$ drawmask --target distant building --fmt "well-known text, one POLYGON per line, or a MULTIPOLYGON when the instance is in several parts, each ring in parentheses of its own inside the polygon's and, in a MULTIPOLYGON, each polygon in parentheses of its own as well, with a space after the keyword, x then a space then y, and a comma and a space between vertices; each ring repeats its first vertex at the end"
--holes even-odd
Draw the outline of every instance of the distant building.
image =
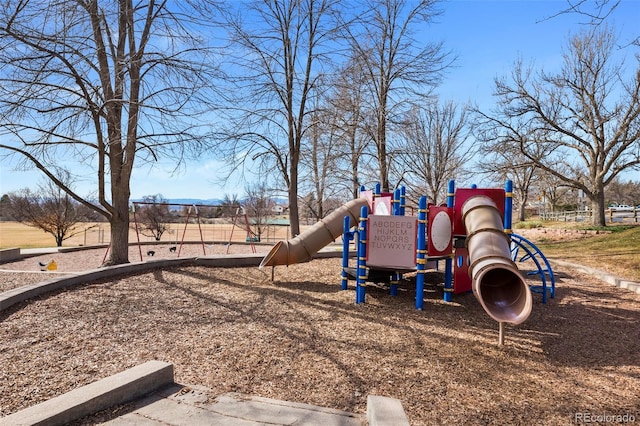
POLYGON ((287 205, 277 204, 271 208, 271 212, 275 215, 281 215, 285 213, 287 209, 287 205))

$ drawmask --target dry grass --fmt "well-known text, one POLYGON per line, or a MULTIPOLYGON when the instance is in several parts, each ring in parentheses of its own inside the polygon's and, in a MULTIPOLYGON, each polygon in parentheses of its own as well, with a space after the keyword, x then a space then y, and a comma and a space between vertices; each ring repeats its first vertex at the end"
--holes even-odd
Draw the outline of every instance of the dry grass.
POLYGON ((556 299, 542 306, 537 295, 533 313, 525 324, 507 328, 506 346, 498 347, 496 324, 487 316, 471 294, 456 296, 453 303, 443 303, 441 286, 429 285, 423 311, 413 310, 415 290, 411 281, 403 282, 399 297, 393 298, 384 290, 369 286, 366 305, 354 305, 354 290, 339 291, 340 260, 328 259, 276 269, 276 283, 270 283, 268 273, 254 268, 228 268, 184 267, 90 283, 33 300, 0 313, 0 381, 6 385, 0 397, 0 411, 7 414, 153 358, 174 363, 178 382, 208 386, 216 393, 231 391, 314 404, 363 413, 368 393, 399 397, 413 425, 450 424, 570 424, 576 413, 631 414, 640 419, 640 328, 640 295, 603 284, 591 277, 568 270, 555 271, 559 277, 556 299))
POLYGON ((520 233, 529 238, 533 239, 546 256, 552 259, 561 259, 568 262, 584 265, 599 269, 628 280, 640 282, 640 225, 633 226, 610 226, 604 229, 595 230, 559 228, 515 229, 515 233, 520 233))
MULTIPOLYGON (((205 242, 222 241, 245 241, 246 233, 239 224, 234 227, 233 223, 224 223, 202 223, 199 228, 198 223, 190 223, 185 227, 184 223, 170 224, 170 229, 162 236, 162 242, 167 243, 179 241, 201 241, 200 229, 202 232, 202 237, 205 242)), ((15 222, 0 222, 0 249, 16 247, 27 248, 55 247, 55 239, 51 236, 38 228, 15 222)), ((108 244, 110 240, 110 227, 108 223, 102 222, 100 223, 83 223, 78 228, 78 233, 63 242, 63 247, 72 247, 108 244)), ((267 227, 263 241, 276 241, 288 238, 288 227, 279 226, 267 227)), ((140 242, 145 243, 153 243, 155 239, 139 234, 140 242)), ((137 242, 136 232, 132 229, 129 235, 129 242, 137 242)))

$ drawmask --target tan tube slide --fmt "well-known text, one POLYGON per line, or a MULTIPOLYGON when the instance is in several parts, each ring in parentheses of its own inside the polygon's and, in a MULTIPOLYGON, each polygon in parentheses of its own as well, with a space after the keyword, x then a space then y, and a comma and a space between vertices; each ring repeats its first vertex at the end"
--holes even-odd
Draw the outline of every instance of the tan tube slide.
POLYGON ((479 195, 468 198, 462 206, 462 219, 467 231, 467 237, 466 241, 470 263, 469 271, 472 279, 472 286, 474 294, 490 317, 499 322, 505 322, 519 324, 525 321, 530 315, 532 308, 532 297, 531 292, 515 264, 511 259, 510 240, 504 232, 500 213, 495 204, 488 196, 479 195))
POLYGON ((322 219, 306 231, 292 239, 278 242, 264 258, 259 267, 283 265, 288 265, 302 262, 310 260, 314 254, 343 234, 343 229, 344 217, 349 214, 352 226, 358 224, 360 217, 361 208, 367 205, 368 201, 366 198, 358 198, 347 203, 322 219))

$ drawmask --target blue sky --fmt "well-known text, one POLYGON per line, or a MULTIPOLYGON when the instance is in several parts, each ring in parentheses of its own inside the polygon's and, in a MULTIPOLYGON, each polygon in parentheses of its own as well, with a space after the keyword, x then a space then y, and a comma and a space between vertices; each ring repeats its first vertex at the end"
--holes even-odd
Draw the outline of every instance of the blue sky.
MULTIPOLYGON (((565 1, 549 0, 522 1, 518 0, 454 0, 445 3, 445 11, 438 26, 429 30, 438 34, 449 48, 459 55, 456 65, 448 74, 446 82, 438 91, 441 97, 463 101, 468 100, 478 103, 481 108, 490 108, 495 104, 492 95, 494 77, 507 76, 517 58, 522 58, 525 64, 531 63, 536 69, 543 68, 549 72, 562 65, 562 51, 566 44, 567 37, 578 32, 585 27, 585 18, 575 14, 565 14, 548 19, 568 5, 565 1)), ((640 19, 640 0, 623 0, 609 20, 621 35, 621 42, 628 43, 640 34, 640 28, 637 23, 640 19)))
MULTIPOLYGON (((453 0, 441 4, 444 12, 437 23, 426 29, 424 34, 434 40, 442 40, 458 57, 455 67, 448 72, 445 82, 437 91, 442 99, 476 103, 483 109, 490 109, 495 102, 491 96, 494 78, 508 74, 515 60, 521 58, 526 63, 532 63, 536 69, 553 70, 560 65, 567 36, 580 30, 586 18, 573 14, 547 19, 566 7, 567 3, 563 0, 535 0, 531 1, 507 0, 453 0)), ((172 167, 159 165, 151 169, 143 167, 136 170, 132 182, 132 198, 160 193, 166 198, 222 198, 226 194, 243 194, 243 186, 233 183, 224 187, 214 182, 219 163, 213 159, 202 158, 197 162, 189 163, 185 170, 175 175, 171 175, 172 167)), ((623 0, 609 21, 620 34, 621 42, 629 42, 640 34, 640 0, 623 0)), ((44 178, 37 171, 25 172, 10 170, 15 166, 3 160, 0 172, 0 195, 26 187, 33 188, 44 178)), ((75 187, 84 195, 93 189, 79 181, 75 187)), ((640 181, 640 172, 627 173, 623 178, 640 181)))

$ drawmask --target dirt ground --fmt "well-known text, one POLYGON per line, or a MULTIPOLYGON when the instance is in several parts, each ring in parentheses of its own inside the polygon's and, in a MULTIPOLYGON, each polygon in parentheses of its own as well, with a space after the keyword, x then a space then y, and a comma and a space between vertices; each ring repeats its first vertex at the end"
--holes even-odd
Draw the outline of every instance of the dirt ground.
MULTIPOLYGON (((0 381, 5 386, 0 396, 0 412, 3 416, 151 359, 174 363, 177 382, 209 387, 218 394, 231 391, 312 404, 361 413, 366 410, 366 395, 375 394, 400 398, 412 425, 452 424, 479 425, 530 424, 554 425, 575 423, 579 416, 632 416, 640 422, 640 295, 602 283, 590 276, 567 269, 556 269, 557 296, 543 305, 535 293, 533 313, 523 325, 506 327, 505 346, 497 346, 497 324, 487 316, 472 294, 457 295, 451 303, 442 302, 441 273, 431 273, 423 311, 414 310, 415 286, 410 275, 401 283, 400 295, 392 298, 384 287, 368 286, 366 304, 356 306, 353 282, 348 291, 340 291, 340 259, 325 259, 276 269, 275 282, 270 282, 270 269, 182 267, 88 283, 34 299, 0 312, 0 381)), ((73 252, 60 257, 60 264, 87 264, 79 257, 89 252, 73 252)), ((39 273, 3 272, 0 278, 8 276, 43 277, 39 273)))

